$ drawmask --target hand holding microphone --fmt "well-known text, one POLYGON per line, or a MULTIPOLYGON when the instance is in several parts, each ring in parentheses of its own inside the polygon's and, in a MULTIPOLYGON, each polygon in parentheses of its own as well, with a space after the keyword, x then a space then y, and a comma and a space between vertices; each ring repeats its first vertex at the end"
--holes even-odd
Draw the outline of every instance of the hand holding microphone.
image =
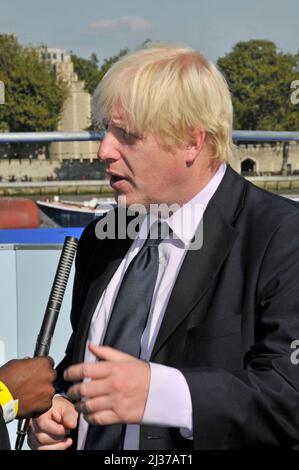
POLYGON ((50 408, 53 396, 55 392, 53 384, 56 375, 53 369, 54 361, 49 357, 36 357, 34 358, 14 359, 9 361, 0 368, 0 376, 1 382, 5 384, 12 396, 18 399, 17 414, 17 418, 35 417, 46 411, 50 408))
MULTIPOLYGON (((37 340, 34 355, 36 359, 25 359, 22 361, 34 361, 37 363, 46 362, 51 369, 51 360, 53 365, 53 361, 49 358, 37 358, 41 356, 47 356, 49 352, 51 342, 57 321, 71 269, 72 263, 76 253, 78 241, 75 237, 66 237, 62 250, 54 280, 40 331, 37 340)), ((18 424, 17 438, 15 448, 17 450, 21 450, 29 425, 29 417, 25 420, 20 420, 18 424)), ((44 374, 38 378, 35 375, 33 370, 31 370, 32 381, 37 380, 39 384, 44 374)), ((54 393, 54 387, 49 392, 49 399, 53 397, 54 393)), ((45 411, 52 405, 49 403, 41 412, 45 411)), ((45 380, 45 387, 49 382, 49 380, 45 380)), ((38 411, 32 416, 40 414, 38 411)), ((27 416, 27 413, 19 417, 27 416)))

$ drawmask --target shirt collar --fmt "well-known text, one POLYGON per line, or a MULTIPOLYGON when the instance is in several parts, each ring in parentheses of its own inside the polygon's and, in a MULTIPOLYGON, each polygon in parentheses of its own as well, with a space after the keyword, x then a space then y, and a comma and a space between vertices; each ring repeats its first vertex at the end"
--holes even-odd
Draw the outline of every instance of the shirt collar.
MULTIPOLYGON (((215 174, 205 187, 200 191, 188 202, 174 212, 170 217, 163 219, 169 226, 174 234, 174 238, 181 240, 183 242, 185 249, 190 244, 201 221, 205 210, 210 200, 216 191, 225 173, 227 167, 226 163, 222 163, 215 174)), ((145 218, 142 224, 138 237, 143 240, 147 237, 148 230, 158 218, 156 214, 150 212, 145 218)))

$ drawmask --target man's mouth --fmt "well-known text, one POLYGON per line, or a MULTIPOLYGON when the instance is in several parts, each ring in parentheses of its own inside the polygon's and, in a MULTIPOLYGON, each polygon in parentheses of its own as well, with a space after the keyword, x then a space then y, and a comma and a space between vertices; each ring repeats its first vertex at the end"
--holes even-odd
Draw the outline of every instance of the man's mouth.
POLYGON ((122 176, 118 176, 114 175, 110 177, 110 181, 111 185, 112 185, 117 182, 121 181, 126 180, 126 178, 122 176))
POLYGON ((125 179, 124 176, 112 175, 111 174, 110 179, 111 183, 115 183, 116 181, 120 181, 125 179))

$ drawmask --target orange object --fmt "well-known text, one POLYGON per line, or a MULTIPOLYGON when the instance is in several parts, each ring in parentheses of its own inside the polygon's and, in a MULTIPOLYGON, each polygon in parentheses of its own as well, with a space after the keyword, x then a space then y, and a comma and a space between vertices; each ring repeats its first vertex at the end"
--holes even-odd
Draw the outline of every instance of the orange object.
POLYGON ((0 229, 7 229, 30 228, 35 228, 39 227, 40 223, 40 214, 39 209, 35 202, 29 199, 0 198, 0 229))

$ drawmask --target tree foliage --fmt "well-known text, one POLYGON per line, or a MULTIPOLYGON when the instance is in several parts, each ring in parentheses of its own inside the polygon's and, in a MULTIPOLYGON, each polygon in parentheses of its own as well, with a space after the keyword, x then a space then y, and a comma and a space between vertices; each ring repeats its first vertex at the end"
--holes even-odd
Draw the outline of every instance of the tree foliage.
POLYGON ((296 131, 299 127, 299 109, 291 103, 291 83, 298 78, 298 55, 287 54, 279 51, 273 42, 264 40, 252 40, 237 43, 231 52, 218 60, 218 66, 224 74, 231 90, 234 109, 234 129, 258 130, 296 131))
POLYGON ((11 35, 0 35, 0 79, 5 83, 5 104, 0 106, 0 130, 5 131, 51 131, 56 129, 58 124, 60 111, 62 107, 66 92, 65 86, 61 83, 57 83, 55 71, 49 62, 42 60, 41 55, 36 49, 20 46, 15 37, 11 35))
POLYGON ((90 59, 81 58, 76 55, 72 53, 71 56, 72 61, 74 64, 74 69, 77 74, 79 79, 85 81, 85 87, 91 95, 93 93, 96 87, 110 67, 114 63, 120 58, 124 55, 128 53, 128 49, 121 49, 119 53, 107 59, 104 59, 104 63, 99 67, 99 61, 95 53, 91 54, 90 59))
POLYGON ((104 63, 100 68, 100 81, 112 65, 129 52, 129 49, 125 48, 126 49, 121 49, 118 54, 114 55, 107 59, 104 59, 104 63))
POLYGON ((85 87, 91 95, 99 82, 99 77, 98 60, 97 55, 93 53, 89 59, 85 59, 80 57, 73 53, 71 53, 71 59, 74 65, 74 71, 77 73, 79 80, 85 80, 85 87))

